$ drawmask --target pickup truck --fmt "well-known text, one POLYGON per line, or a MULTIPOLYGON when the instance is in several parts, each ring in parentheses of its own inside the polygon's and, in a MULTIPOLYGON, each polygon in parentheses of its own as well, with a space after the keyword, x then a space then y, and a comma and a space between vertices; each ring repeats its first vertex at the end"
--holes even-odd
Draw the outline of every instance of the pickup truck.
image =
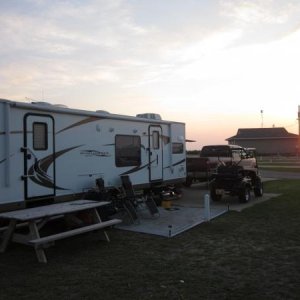
POLYGON ((186 186, 189 186, 193 183, 199 181, 210 181, 212 176, 220 165, 228 165, 237 164, 244 169, 246 173, 249 173, 249 176, 257 174, 257 163, 256 159, 254 155, 254 149, 248 149, 241 147, 237 145, 207 145, 202 148, 200 155, 187 155, 187 171, 186 186))

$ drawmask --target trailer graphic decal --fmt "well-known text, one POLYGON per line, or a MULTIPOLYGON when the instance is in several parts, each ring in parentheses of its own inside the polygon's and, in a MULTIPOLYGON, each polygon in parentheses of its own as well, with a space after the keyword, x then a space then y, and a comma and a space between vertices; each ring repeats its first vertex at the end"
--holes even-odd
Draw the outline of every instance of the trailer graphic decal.
POLYGON ((94 150, 84 150, 80 151, 80 154, 85 156, 88 157, 96 156, 101 157, 109 157, 112 155, 108 152, 106 152, 94 150))
POLYGON ((186 160, 187 159, 182 159, 184 160, 178 161, 178 162, 173 164, 170 166, 165 167, 164 169, 170 168, 178 165, 185 162, 186 160))
MULTIPOLYGON (((150 167, 151 164, 157 160, 153 160, 153 161, 145 165, 140 167, 136 167, 132 169, 121 174, 121 175, 125 175, 134 173, 143 169, 147 167, 150 167)), ((177 166, 178 165, 185 162, 187 160, 185 159, 182 160, 175 163, 170 166, 165 167, 164 169, 165 169, 177 166)))
MULTIPOLYGON (((13 134, 23 134, 23 131, 21 130, 17 131, 11 131, 8 133, 13 134)), ((4 131, 2 132, 0 132, 0 135, 4 135, 7 133, 4 131)))
POLYGON ((54 188, 61 190, 67 190, 67 189, 60 187, 56 186, 52 177, 50 177, 47 173, 48 169, 55 159, 72 150, 80 147, 84 145, 78 145, 80 146, 76 146, 66 149, 62 150, 53 154, 47 156, 41 159, 36 161, 30 168, 28 172, 29 178, 35 183, 42 186, 50 188, 54 188))
POLYGON ((97 117, 90 117, 85 119, 84 119, 69 126, 58 131, 56 134, 58 134, 65 131, 75 127, 79 126, 92 122, 97 121, 103 118, 97 117))
POLYGON ((149 167, 149 163, 143 166, 137 167, 136 167, 121 174, 119 175, 125 175, 134 173, 143 169, 147 167, 149 167))
POLYGON ((147 167, 149 168, 151 165, 151 164, 156 162, 156 159, 154 160, 149 163, 148 163, 145 165, 138 167, 134 167, 134 168, 123 173, 120 175, 125 175, 134 173, 139 171, 147 167))
MULTIPOLYGON (((1 160, 0 163, 0 164, 6 161, 8 159, 6 158, 5 158, 1 160)), ((8 157, 10 158, 14 156, 14 154, 12 154, 8 157)))

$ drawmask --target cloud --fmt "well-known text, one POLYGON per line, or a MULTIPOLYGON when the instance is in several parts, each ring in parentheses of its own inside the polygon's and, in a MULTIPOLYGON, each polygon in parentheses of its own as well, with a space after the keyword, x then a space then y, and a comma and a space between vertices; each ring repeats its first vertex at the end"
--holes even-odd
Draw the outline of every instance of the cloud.
POLYGON ((31 14, 26 12, 21 14, 14 11, 1 12, 1 29, 0 33, 11 50, 26 49, 30 49, 31 51, 40 52, 45 55, 49 52, 56 52, 55 49, 60 45, 67 49, 77 49, 78 52, 85 48, 92 49, 96 47, 100 50, 118 48, 125 38, 136 35, 143 34, 143 30, 131 22, 130 15, 128 11, 122 5, 117 5, 118 1, 113 5, 106 1, 98 1, 86 2, 75 5, 71 2, 54 1, 45 3, 40 9, 40 13, 31 14))
MULTIPOLYGON (((31 91, 41 83, 48 88, 63 88, 63 86, 77 85, 81 82, 95 84, 118 81, 124 69, 124 64, 120 63, 126 56, 130 58, 130 53, 139 39, 145 34, 145 30, 137 25, 132 21, 130 11, 119 1, 91 1, 85 2, 77 1, 27 1, 28 7, 14 6, 5 5, 0 11, 0 36, 2 43, 5 47, 0 47, 0 76, 4 83, 0 91, 5 94, 10 90, 23 87, 26 93, 31 86, 31 91)), ((127 65, 136 64, 132 58, 127 65)))
MULTIPOLYGON (((234 41, 239 38, 239 32, 226 35, 220 34, 213 37, 218 41, 209 42, 209 37, 207 43, 211 46, 204 56, 200 54, 203 46, 200 42, 187 48, 183 48, 177 53, 179 62, 182 57, 193 57, 193 61, 185 61, 180 66, 174 59, 174 66, 163 73, 156 74, 156 80, 146 82, 144 87, 152 90, 153 97, 160 100, 168 110, 190 116, 188 119, 192 122, 194 112, 199 112, 202 117, 206 114, 217 117, 218 113, 225 119, 235 118, 231 115, 241 116, 251 113, 256 114, 263 104, 266 110, 270 113, 270 117, 267 121, 271 124, 284 125, 285 114, 290 111, 293 105, 296 109, 300 93, 300 88, 297 82, 298 77, 297 73, 300 67, 300 63, 298 58, 300 51, 300 30, 292 33, 284 38, 263 44, 249 44, 236 47, 227 47, 234 41)), ((247 117, 243 122, 247 123, 247 117)))
POLYGON ((298 20, 299 7, 296 1, 244 1, 240 0, 216 1, 156 1, 132 0, 120 1, 93 0, 81 1, 77 0, 67 1, 25 0, 20 2, 12 1, 4 1, 0 3, 0 38, 3 45, 0 49, 0 96, 20 100, 26 97, 38 98, 42 93, 56 102, 68 102, 67 105, 85 108, 94 107, 131 114, 130 111, 137 109, 139 113, 148 107, 150 112, 153 108, 159 109, 163 115, 184 115, 197 119, 198 113, 215 114, 216 106, 224 113, 225 109, 244 113, 250 107, 241 103, 253 103, 251 107, 258 106, 266 99, 279 100, 278 96, 283 97, 298 97, 299 93, 296 89, 296 71, 299 49, 296 27, 298 20))
POLYGON ((243 0, 222 0, 220 3, 222 8, 221 10, 223 15, 232 18, 240 24, 281 24, 286 23, 289 19, 290 15, 295 14, 295 10, 299 12, 300 5, 295 1, 256 0, 251 1, 243 0))
MULTIPOLYGON (((2 42, 7 46, 0 49, 1 67, 0 75, 7 80, 5 85, 15 87, 16 78, 4 73, 5 69, 19 68, 17 73, 28 72, 32 69, 34 83, 46 80, 51 73, 60 87, 65 84, 78 84, 80 78, 84 81, 95 82, 113 82, 120 81, 124 87, 132 88, 159 77, 161 73, 170 70, 174 64, 171 60, 186 43, 192 43, 201 40, 208 32, 197 25, 196 20, 201 20, 197 14, 184 6, 183 16, 193 15, 192 19, 188 22, 192 27, 186 26, 186 17, 179 17, 178 10, 183 5, 176 1, 172 5, 143 3, 139 10, 131 1, 107 1, 103 0, 77 1, 58 1, 28 0, 23 4, 5 4, 0 11, 0 35, 2 42), (145 15, 150 7, 157 12, 151 17, 157 22, 145 24, 138 17, 145 15)), ((25 73, 23 78, 31 79, 25 73)), ((19 75, 20 82, 25 82, 19 75)), ((197 2, 189 1, 191 5, 197 2)))

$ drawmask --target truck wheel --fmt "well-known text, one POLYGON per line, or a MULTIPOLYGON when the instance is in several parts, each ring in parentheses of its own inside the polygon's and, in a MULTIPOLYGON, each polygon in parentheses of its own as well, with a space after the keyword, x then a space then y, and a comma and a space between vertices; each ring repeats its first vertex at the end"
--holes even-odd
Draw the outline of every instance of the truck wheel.
POLYGON ((257 177, 255 181, 254 191, 255 197, 259 197, 263 196, 263 182, 262 182, 260 177, 257 177))
POLYGON ((213 185, 210 190, 210 197, 212 200, 213 201, 220 201, 222 199, 222 195, 221 194, 217 194, 216 191, 216 187, 213 185))
POLYGON ((239 199, 241 203, 246 203, 250 201, 251 199, 251 191, 249 186, 248 185, 244 185, 240 190, 239 195, 239 199))

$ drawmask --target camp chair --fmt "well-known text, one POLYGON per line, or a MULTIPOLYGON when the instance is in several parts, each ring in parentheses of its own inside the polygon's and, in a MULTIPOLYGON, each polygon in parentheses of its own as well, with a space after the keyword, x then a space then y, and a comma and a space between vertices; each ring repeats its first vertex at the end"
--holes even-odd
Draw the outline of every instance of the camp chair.
POLYGON ((130 224, 135 223, 135 224, 139 222, 139 220, 134 205, 131 200, 132 199, 128 199, 122 195, 119 190, 112 190, 108 191, 105 187, 103 178, 98 178, 100 179, 96 179, 96 184, 98 191, 101 196, 102 200, 111 202, 111 208, 113 208, 115 212, 119 214, 119 216, 123 221, 123 223, 127 223, 130 224))
POLYGON ((146 207, 152 216, 159 216, 159 211, 155 202, 153 198, 153 196, 151 192, 147 194, 138 194, 138 193, 134 191, 130 177, 127 175, 121 175, 122 186, 125 194, 126 199, 128 199, 133 205, 137 210, 140 207, 146 207))

